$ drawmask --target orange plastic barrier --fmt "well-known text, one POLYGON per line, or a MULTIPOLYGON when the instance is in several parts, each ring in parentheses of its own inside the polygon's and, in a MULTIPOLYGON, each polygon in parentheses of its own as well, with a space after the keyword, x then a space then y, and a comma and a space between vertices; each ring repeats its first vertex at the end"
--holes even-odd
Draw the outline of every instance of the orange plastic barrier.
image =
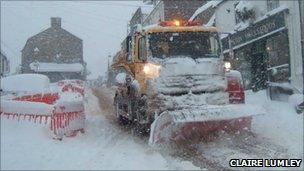
POLYGON ((48 104, 52 104, 57 100, 59 99, 59 93, 48 93, 44 94, 40 93, 39 94, 29 95, 21 96, 13 99, 13 100, 22 101, 23 101, 40 102, 48 104))
POLYGON ((69 91, 74 92, 78 92, 84 96, 84 82, 80 80, 62 80, 56 84, 61 88, 60 92, 40 93, 29 95, 25 95, 21 96, 1 102, 1 106, 0 111, 0 116, 6 117, 9 119, 16 119, 19 121, 26 120, 41 124, 46 124, 50 123, 50 128, 54 135, 54 139, 62 140, 63 136, 70 137, 76 136, 78 132, 84 133, 85 114, 83 101, 79 100, 72 101, 66 102, 61 102, 57 101, 60 97, 59 93, 63 93, 69 91))

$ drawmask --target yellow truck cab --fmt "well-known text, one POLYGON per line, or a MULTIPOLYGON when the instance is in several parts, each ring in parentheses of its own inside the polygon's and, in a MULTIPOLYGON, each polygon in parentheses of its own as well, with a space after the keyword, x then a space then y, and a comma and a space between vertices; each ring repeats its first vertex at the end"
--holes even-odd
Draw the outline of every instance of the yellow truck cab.
POLYGON ((249 113, 245 113, 241 110, 247 108, 246 104, 238 105, 233 105, 230 103, 239 104, 244 103, 245 99, 241 75, 238 71, 229 71, 230 64, 224 62, 218 30, 214 27, 205 27, 196 22, 181 21, 175 20, 173 21, 165 21, 158 24, 144 27, 137 25, 131 32, 123 42, 121 51, 117 54, 111 67, 124 72, 117 75, 117 79, 119 83, 114 100, 117 118, 120 123, 125 124, 133 123, 139 132, 150 132, 150 142, 153 144, 161 141, 165 139, 174 139, 178 132, 183 135, 178 136, 186 137, 190 136, 194 131, 196 135, 222 130, 230 130, 239 131, 244 128, 249 129, 251 124, 251 118, 249 113), (221 120, 218 122, 213 122, 216 120, 221 120))

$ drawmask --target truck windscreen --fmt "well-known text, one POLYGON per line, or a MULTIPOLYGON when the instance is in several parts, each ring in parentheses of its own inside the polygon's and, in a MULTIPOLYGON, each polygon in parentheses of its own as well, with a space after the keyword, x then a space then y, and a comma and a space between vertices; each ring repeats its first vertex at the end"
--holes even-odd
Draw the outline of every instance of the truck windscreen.
POLYGON ((153 33, 149 34, 149 43, 151 52, 153 57, 160 58, 176 57, 185 56, 193 58, 210 58, 219 57, 219 46, 218 37, 217 33, 195 32, 163 32, 159 33, 153 33))

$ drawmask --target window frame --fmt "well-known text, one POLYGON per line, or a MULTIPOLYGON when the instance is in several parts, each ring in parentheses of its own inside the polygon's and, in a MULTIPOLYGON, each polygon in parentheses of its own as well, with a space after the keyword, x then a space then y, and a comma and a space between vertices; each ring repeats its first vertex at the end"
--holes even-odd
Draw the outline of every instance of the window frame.
POLYGON ((241 23, 241 20, 239 15, 237 11, 236 12, 236 7, 239 3, 240 2, 236 2, 235 4, 234 2, 234 6, 235 20, 236 25, 237 24, 241 23))
POLYGON ((146 36, 143 36, 139 38, 138 41, 138 59, 144 61, 148 60, 147 59, 147 49, 146 40, 146 36), (142 48, 143 47, 145 48, 142 48), (142 56, 143 55, 145 56, 142 56))
POLYGON ((271 11, 279 7, 280 7, 280 3, 279 0, 266 0, 267 12, 271 11))

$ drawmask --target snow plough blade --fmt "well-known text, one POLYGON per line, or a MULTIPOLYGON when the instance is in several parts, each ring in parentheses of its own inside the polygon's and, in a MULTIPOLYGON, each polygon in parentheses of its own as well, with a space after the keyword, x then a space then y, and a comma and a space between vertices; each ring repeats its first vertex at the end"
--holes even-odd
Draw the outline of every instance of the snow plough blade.
POLYGON ((149 144, 152 146, 173 140, 186 139, 190 138, 194 136, 197 138, 200 136, 204 136, 219 131, 234 132, 248 130, 251 128, 252 115, 266 114, 265 110, 261 107, 243 104, 230 104, 222 106, 216 105, 209 105, 198 107, 194 107, 178 110, 170 111, 166 111, 159 115, 154 121, 151 126, 150 133, 149 144))

